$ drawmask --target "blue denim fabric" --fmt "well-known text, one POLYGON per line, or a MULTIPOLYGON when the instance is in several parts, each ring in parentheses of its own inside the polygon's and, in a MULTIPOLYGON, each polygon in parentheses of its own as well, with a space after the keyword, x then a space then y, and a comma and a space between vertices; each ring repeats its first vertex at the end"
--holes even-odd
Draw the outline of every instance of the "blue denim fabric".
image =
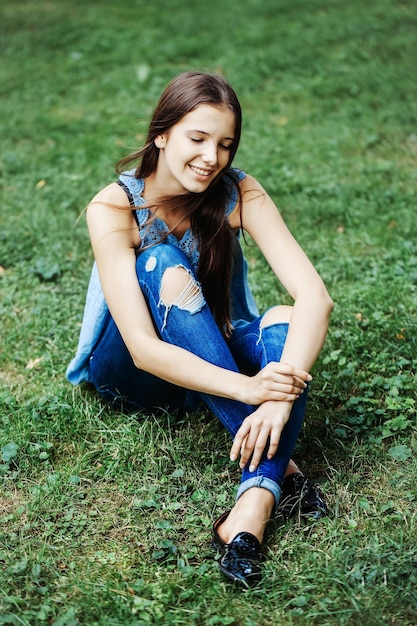
MULTIPOLYGON (((81 328, 76 353, 66 369, 66 377, 74 385, 84 382, 91 382, 89 366, 90 358, 105 330, 109 317, 109 311, 102 290, 96 263, 94 262, 89 282, 81 328)), ((160 219, 152 215, 143 196, 145 180, 135 178, 135 169, 121 173, 118 182, 126 191, 134 206, 134 214, 138 226, 141 244, 143 249, 162 241, 179 248, 185 252, 194 271, 197 272, 199 257, 199 247, 190 227, 180 241, 170 232, 167 225, 160 219)), ((236 326, 256 318, 259 314, 247 280, 247 263, 243 255, 237 236, 233 242, 232 256, 233 262, 230 290, 232 317, 236 326)), ((236 206, 238 195, 236 184, 245 178, 246 174, 242 171, 231 167, 223 176, 228 193, 228 199, 224 207, 226 219, 232 213, 236 206)))
MULTIPOLYGON (((276 324, 260 329, 262 318, 240 325, 234 330, 230 341, 225 341, 201 293, 193 307, 175 304, 168 306, 162 301, 160 295, 163 276, 167 268, 179 266, 184 268, 198 285, 186 256, 179 248, 166 244, 159 244, 139 253, 136 264, 137 277, 158 333, 163 340, 188 350, 209 362, 230 370, 254 374, 270 361, 279 361, 287 333, 288 324, 276 324)), ((112 318, 110 318, 90 360, 90 379, 105 399, 124 401, 128 407, 141 408, 163 406, 173 409, 187 408, 187 391, 160 379, 135 367, 112 318)), ((260 486, 271 491, 278 503, 280 496, 280 488, 288 462, 291 457, 303 420, 307 393, 305 392, 294 404, 290 418, 282 433, 277 453, 270 461, 266 457, 266 451, 256 472, 249 472, 249 464, 243 471, 238 496, 251 487, 260 486)), ((197 394, 213 412, 233 437, 246 417, 254 411, 256 407, 232 400, 208 394, 197 394)), ((177 367, 177 363, 167 363, 167 369, 177 367)))

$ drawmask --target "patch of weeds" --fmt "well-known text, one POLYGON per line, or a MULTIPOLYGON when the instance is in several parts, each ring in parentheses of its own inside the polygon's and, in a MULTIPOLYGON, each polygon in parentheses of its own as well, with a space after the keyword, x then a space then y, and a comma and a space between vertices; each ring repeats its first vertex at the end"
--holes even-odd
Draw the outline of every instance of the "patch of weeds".
POLYGON ((0 465, 0 472, 3 473, 9 472, 14 463, 14 460, 17 455, 19 448, 17 444, 13 442, 10 442, 1 447, 1 459, 2 463, 0 465))

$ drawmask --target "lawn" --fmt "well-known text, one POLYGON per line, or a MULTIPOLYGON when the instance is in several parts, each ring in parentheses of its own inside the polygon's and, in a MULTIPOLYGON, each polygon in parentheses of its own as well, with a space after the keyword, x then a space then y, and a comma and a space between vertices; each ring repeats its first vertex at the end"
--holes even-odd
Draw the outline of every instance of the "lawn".
MULTIPOLYGON (((0 356, 0 624, 23 626, 143 626, 147 625, 244 626, 413 626, 417 615, 417 522, 416 399, 417 225, 415 200, 417 148, 417 8, 413 0, 310 0, 213 0, 209 3, 161 0, 115 3, 107 0, 3 1, 0 10, 1 51, 0 270, 1 351, 0 356), (63 373, 75 350, 92 256, 82 209, 100 188, 115 179, 114 162, 142 142, 149 117, 163 87, 177 73, 191 69, 223 72, 238 92, 244 112, 243 139, 234 164, 258 177, 279 206, 289 226, 322 275, 335 302, 329 336, 314 370, 308 414, 295 458, 312 478, 320 483, 333 512, 328 519, 310 526, 274 521, 266 545, 267 558, 263 585, 242 593, 220 578, 210 547, 210 525, 231 503, 240 476, 228 459, 229 439, 208 412, 188 416, 124 414, 103 405, 89 388, 70 386, 63 373)), ((254 293, 261 309, 278 302, 290 302, 249 240, 247 249, 254 293)))

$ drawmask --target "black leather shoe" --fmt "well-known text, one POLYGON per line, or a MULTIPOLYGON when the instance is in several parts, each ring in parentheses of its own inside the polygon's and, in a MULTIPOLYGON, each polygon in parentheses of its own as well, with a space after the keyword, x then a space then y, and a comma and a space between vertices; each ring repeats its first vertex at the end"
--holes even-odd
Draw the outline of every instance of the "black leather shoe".
POLYGON ((217 529, 225 520, 231 512, 227 511, 213 524, 212 535, 212 547, 221 554, 218 564, 220 570, 224 576, 236 584, 247 588, 259 582, 261 578, 261 564, 264 559, 260 542, 254 535, 248 532, 239 532, 231 542, 226 544, 218 534, 217 529))
POLYGON ((277 510, 286 520, 299 516, 305 519, 319 519, 328 515, 328 508, 322 496, 315 485, 308 480, 301 472, 296 472, 286 477, 282 484, 282 489, 281 498, 277 510))

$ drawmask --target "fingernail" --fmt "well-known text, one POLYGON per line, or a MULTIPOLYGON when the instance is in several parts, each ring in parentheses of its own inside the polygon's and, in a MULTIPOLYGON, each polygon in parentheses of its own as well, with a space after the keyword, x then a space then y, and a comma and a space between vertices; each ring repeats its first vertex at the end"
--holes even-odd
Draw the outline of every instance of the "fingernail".
POLYGON ((231 454, 230 456, 230 460, 233 461, 235 461, 237 457, 236 456, 235 454, 231 454))
POLYGON ((312 380, 312 376, 310 375, 308 375, 307 380, 310 381, 312 380))
POLYGON ((256 470, 256 466, 252 465, 249 467, 249 472, 254 472, 256 470))

